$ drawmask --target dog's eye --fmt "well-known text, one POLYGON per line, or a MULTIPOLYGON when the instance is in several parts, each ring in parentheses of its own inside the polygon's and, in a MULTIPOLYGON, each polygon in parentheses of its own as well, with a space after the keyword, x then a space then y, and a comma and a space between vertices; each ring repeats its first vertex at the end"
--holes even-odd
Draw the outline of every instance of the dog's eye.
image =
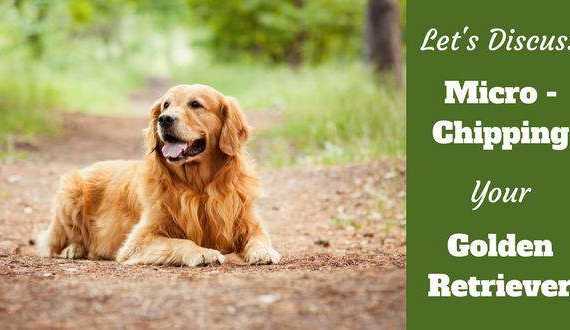
POLYGON ((163 108, 163 109, 167 109, 169 106, 170 104, 167 100, 165 103, 164 101, 163 108))
POLYGON ((192 101, 188 102, 188 106, 192 108, 201 108, 202 106, 199 102, 194 100, 195 101, 192 101))

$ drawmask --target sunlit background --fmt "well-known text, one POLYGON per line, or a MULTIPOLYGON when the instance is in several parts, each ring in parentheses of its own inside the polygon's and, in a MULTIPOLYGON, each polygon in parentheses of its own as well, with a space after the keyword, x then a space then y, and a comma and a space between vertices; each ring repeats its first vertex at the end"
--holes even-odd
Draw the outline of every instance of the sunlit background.
POLYGON ((401 63, 404 36, 403 1, 396 3, 391 31, 384 21, 375 26, 377 18, 372 11, 372 3, 390 3, 394 1, 334 0, 239 1, 191 0, 156 1, 141 0, 6 0, 0 3, 0 157, 12 156, 12 141, 59 134, 62 113, 76 112, 108 116, 143 116, 150 105, 147 98, 136 101, 137 95, 162 93, 169 86, 179 83, 207 83, 226 94, 237 97, 247 112, 268 112, 271 124, 258 131, 252 145, 253 150, 272 150, 263 158, 262 165, 279 166, 313 163, 322 164, 357 162, 388 156, 403 156, 405 145, 404 93, 401 63), (374 43, 385 34, 392 34, 390 41, 398 43, 388 51, 394 59, 386 63, 386 56, 379 60, 374 57, 374 43))

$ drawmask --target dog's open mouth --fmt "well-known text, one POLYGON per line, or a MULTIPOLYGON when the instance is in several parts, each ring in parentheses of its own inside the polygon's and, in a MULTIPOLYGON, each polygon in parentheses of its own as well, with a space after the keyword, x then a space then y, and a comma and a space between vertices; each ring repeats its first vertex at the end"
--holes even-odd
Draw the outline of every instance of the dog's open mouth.
POLYGON ((185 142, 180 140, 173 136, 167 135, 165 138, 164 144, 162 147, 162 153, 165 158, 170 161, 177 161, 196 156, 205 151, 206 147, 206 138, 201 138, 197 139, 191 142, 185 142))

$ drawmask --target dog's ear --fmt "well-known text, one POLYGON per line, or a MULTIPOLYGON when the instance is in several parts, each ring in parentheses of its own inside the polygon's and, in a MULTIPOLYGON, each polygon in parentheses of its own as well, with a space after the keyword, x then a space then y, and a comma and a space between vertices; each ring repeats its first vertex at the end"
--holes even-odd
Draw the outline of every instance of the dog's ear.
POLYGON ((245 116, 241 110, 239 105, 236 99, 232 97, 224 97, 222 101, 222 107, 221 111, 224 119, 219 141, 219 149, 224 153, 230 156, 234 156, 238 154, 241 147, 249 137, 249 131, 250 129, 246 121, 245 116))
POLYGON ((156 100, 151 108, 149 116, 149 123, 148 127, 144 129, 143 133, 145 137, 145 144, 146 154, 150 154, 155 151, 158 146, 159 140, 157 135, 156 126, 158 120, 158 116, 160 115, 162 101, 162 97, 156 100))

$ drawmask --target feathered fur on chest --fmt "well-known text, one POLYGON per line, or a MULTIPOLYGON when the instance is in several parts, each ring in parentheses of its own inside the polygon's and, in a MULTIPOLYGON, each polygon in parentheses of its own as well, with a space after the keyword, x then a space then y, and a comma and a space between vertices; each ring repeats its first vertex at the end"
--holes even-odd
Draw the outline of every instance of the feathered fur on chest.
MULTIPOLYGON (((256 196, 257 180, 252 176, 247 174, 243 167, 233 163, 221 168, 212 180, 205 184, 196 177, 192 182, 200 182, 198 186, 193 186, 186 183, 173 181, 171 177, 163 177, 158 185, 154 184, 148 186, 161 188, 152 192, 149 197, 153 198, 153 204, 159 204, 167 219, 161 222, 160 231, 170 237, 190 239, 200 246, 211 248, 226 252, 240 252, 247 237, 254 228, 252 209, 253 200, 256 196)), ((199 173, 191 173, 191 177, 199 173)))

